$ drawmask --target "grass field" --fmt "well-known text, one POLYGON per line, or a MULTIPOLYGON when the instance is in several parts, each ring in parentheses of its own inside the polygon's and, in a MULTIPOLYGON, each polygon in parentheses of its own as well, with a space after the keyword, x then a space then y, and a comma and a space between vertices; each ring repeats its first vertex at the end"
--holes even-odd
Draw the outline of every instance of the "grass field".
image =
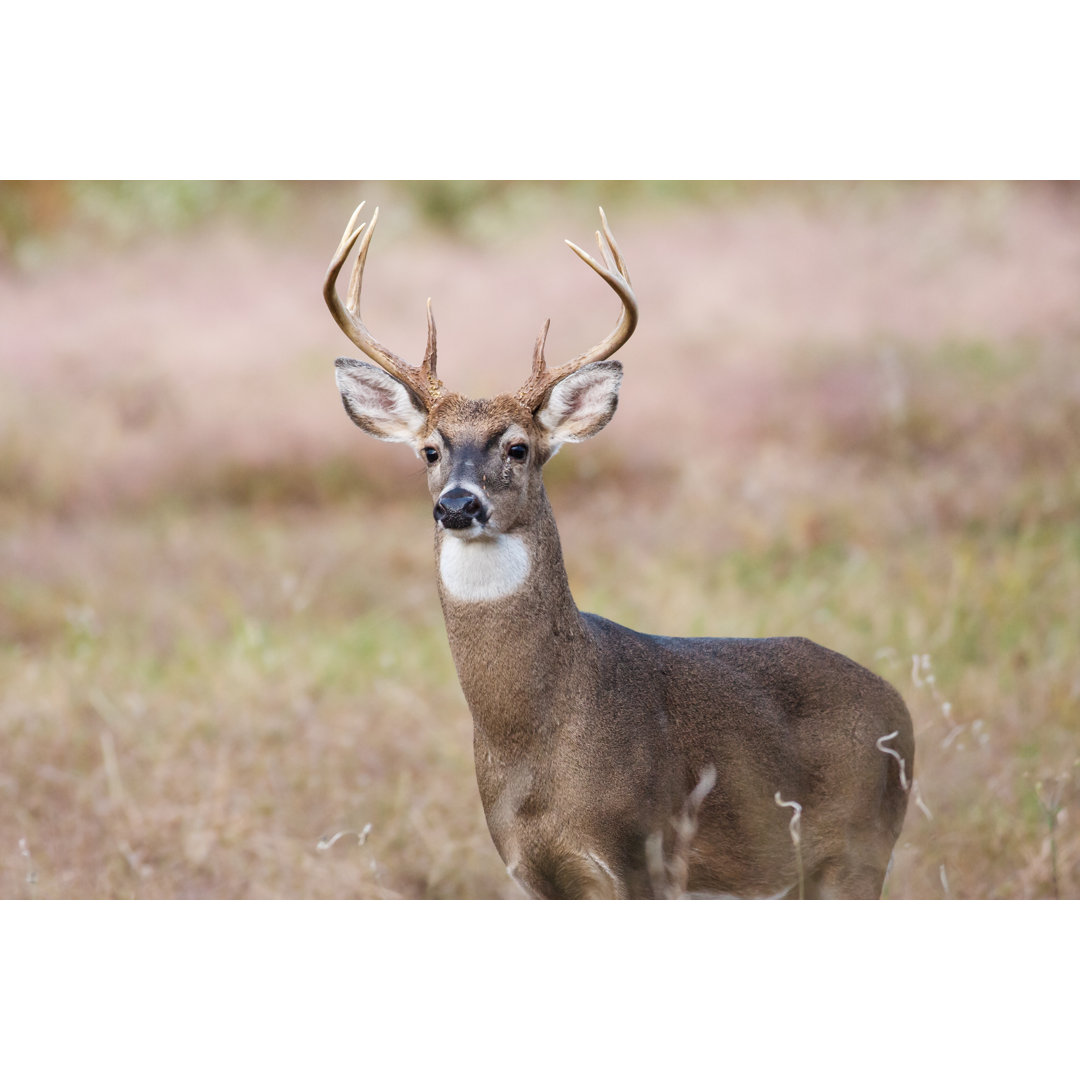
POLYGON ((642 323, 621 354, 626 372, 618 415, 598 440, 562 451, 547 476, 578 606, 656 634, 807 635, 891 679, 915 717, 919 805, 912 803, 886 891, 890 898, 1080 898, 1080 186, 1074 185, 0 185, 0 769, 0 897, 517 897, 487 833, 473 775, 470 720, 453 672, 435 592, 429 502, 419 465, 406 449, 366 439, 346 419, 332 381, 332 358, 354 352, 322 306, 321 275, 358 197, 383 207, 365 281, 365 317, 378 337, 410 359, 423 349, 425 298, 434 298, 444 381, 474 397, 518 387, 541 321, 552 316, 548 357, 570 356, 608 331, 616 306, 560 241, 588 241, 602 200, 634 277, 642 323))

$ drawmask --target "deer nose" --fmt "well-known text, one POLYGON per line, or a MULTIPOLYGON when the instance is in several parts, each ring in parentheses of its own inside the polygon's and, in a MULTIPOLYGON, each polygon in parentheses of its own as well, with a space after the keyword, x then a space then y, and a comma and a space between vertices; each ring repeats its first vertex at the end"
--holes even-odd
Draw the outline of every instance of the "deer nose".
POLYGON ((483 524, 487 521, 488 515, 481 501, 475 493, 461 487, 455 487, 444 492, 436 503, 433 511, 435 520, 446 528, 451 529, 467 528, 475 523, 483 524))

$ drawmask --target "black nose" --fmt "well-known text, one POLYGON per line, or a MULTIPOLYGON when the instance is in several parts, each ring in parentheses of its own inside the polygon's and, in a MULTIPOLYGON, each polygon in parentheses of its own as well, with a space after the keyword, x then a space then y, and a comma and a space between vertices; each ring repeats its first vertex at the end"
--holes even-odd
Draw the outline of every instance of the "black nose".
POLYGON ((475 494, 464 488, 456 487, 445 492, 436 503, 433 513, 435 520, 450 529, 458 529, 467 528, 474 523, 484 524, 488 516, 480 500, 475 494))

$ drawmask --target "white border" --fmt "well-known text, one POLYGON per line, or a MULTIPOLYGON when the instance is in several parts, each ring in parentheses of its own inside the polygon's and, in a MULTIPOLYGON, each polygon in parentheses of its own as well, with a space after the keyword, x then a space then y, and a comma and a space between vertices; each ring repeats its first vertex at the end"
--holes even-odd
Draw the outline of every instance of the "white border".
POLYGON ((150 177, 591 178, 958 178, 1075 177, 1080 171, 1080 149, 1073 133, 1080 82, 1069 4, 1032 0, 1020 7, 940 0, 869 4, 847 0, 692 3, 686 0, 638 10, 621 3, 559 0, 517 12, 495 3, 360 5, 333 2, 275 8, 196 0, 182 10, 137 8, 107 0, 93 6, 60 0, 50 5, 17 5, 5 17, 6 61, 0 69, 0 93, 7 104, 2 174, 8 177, 150 177))

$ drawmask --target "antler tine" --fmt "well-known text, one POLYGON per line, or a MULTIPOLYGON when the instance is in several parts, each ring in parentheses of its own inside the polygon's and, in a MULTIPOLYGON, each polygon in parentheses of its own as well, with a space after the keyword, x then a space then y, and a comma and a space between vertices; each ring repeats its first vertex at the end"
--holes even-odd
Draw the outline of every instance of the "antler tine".
MULTIPOLYGON (((356 320, 360 320, 360 295, 364 268, 366 264, 367 251, 377 222, 379 209, 376 207, 370 223, 362 223, 358 229, 363 231, 350 279, 346 295, 346 307, 356 320)), ((356 213, 364 206, 362 202, 356 213)))
POLYGON ((543 325, 538 335, 534 350, 532 366, 532 378, 536 378, 542 375, 545 370, 544 350, 546 339, 550 326, 550 318, 548 318, 543 325))
MULTIPOLYGON (((352 214, 329 266, 324 281, 324 297, 335 319, 350 338, 352 338, 351 320, 345 319, 347 325, 342 325, 341 305, 336 293, 336 281, 341 269, 357 239, 366 227, 366 223, 355 225, 366 203, 363 200, 352 214)), ((350 292, 356 278, 355 271, 350 284, 350 292)), ((351 295, 349 301, 349 309, 355 306, 351 295)))
POLYGON ((429 299, 427 308, 428 338, 423 364, 419 367, 407 363, 380 343, 367 329, 360 316, 360 295, 368 248, 378 219, 378 207, 374 212, 370 223, 356 224, 366 203, 361 202, 351 217, 327 271, 323 289, 324 299, 336 322, 350 340, 381 367, 410 388, 426 408, 430 408, 439 396, 442 385, 436 374, 436 343, 435 326, 429 299), (359 238, 360 242, 347 291, 347 301, 343 304, 337 292, 337 277, 359 238))
POLYGON ((438 395, 438 388, 441 384, 436 375, 436 327, 432 311, 431 300, 429 296, 426 307, 428 334, 424 359, 421 366, 421 374, 427 384, 435 388, 434 393, 438 395))
POLYGON ((542 330, 535 349, 531 375, 517 395, 529 408, 536 409, 555 385, 584 366, 610 357, 628 340, 636 327, 638 316, 637 302, 631 286, 627 269, 602 208, 599 209, 604 236, 597 230, 596 236, 604 266, 570 240, 566 240, 567 245, 615 291, 622 303, 622 312, 614 330, 598 344, 567 363, 551 371, 547 370, 543 355, 548 323, 542 330), (603 244, 605 237, 611 254, 603 244))
MULTIPOLYGON (((618 271, 625 280, 627 285, 631 285, 629 274, 624 261, 622 255, 608 224, 606 216, 602 207, 599 209, 603 230, 618 271)), ((601 250, 607 260, 606 253, 601 244, 601 250)), ((609 269, 613 269, 608 262, 609 269)))
POLYGON ((604 262, 606 268, 610 271, 615 271, 616 267, 608 250, 604 244, 601 233, 598 229, 595 233, 599 252, 604 262))

